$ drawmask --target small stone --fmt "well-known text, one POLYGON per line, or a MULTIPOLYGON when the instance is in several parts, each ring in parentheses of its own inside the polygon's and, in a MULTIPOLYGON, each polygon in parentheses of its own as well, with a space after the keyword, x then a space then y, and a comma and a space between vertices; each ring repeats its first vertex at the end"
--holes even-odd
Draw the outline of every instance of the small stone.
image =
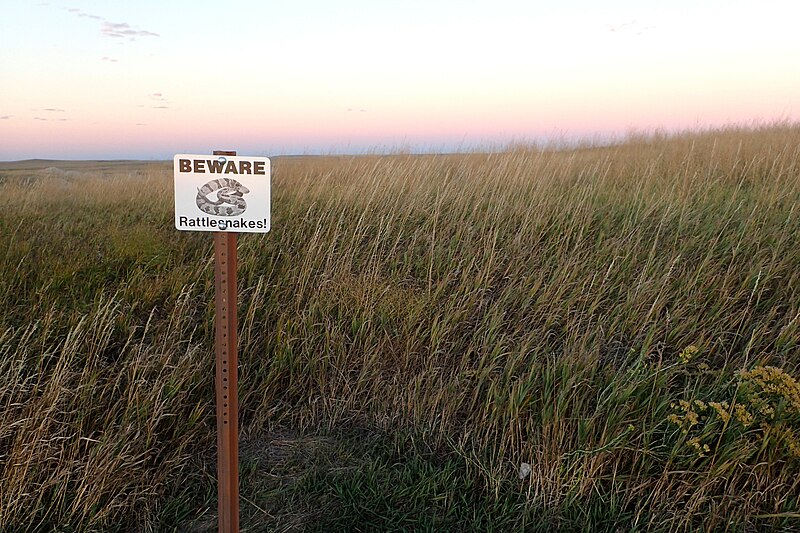
POLYGON ((532 469, 530 464, 524 462, 520 464, 519 475, 519 479, 524 479, 531 474, 532 469))

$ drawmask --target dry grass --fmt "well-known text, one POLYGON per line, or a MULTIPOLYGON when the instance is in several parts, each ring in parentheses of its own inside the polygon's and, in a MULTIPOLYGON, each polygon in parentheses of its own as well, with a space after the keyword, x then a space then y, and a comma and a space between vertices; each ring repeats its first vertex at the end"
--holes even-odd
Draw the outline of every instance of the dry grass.
MULTIPOLYGON (((272 232, 267 236, 244 236, 240 242, 240 327, 242 432, 250 440, 281 427, 324 433, 348 426, 409 436, 384 448, 388 457, 400 450, 428 450, 433 464, 403 455, 412 470, 397 473, 390 464, 373 477, 328 476, 301 489, 335 494, 330 527, 349 521, 367 528, 382 524, 346 505, 354 493, 390 516, 405 501, 417 501, 410 528, 462 529, 467 525, 566 529, 592 523, 596 529, 744 529, 754 526, 797 527, 800 461, 767 434, 718 428, 703 458, 669 418, 679 400, 735 398, 736 371, 770 364, 798 376, 800 144, 800 127, 778 125, 757 130, 728 129, 664 138, 637 138, 618 146, 561 151, 518 149, 501 153, 455 155, 280 158, 274 162, 272 232), (371 494, 382 473, 435 480, 415 485, 418 494, 452 491, 420 503, 406 493, 387 503, 371 494), (471 494, 486 512, 468 516, 457 495, 471 494), (532 473, 521 481, 516 474, 521 462, 531 463, 532 473), (691 361, 678 356, 690 344, 699 347, 691 361)), ((172 228, 170 168, 151 166, 106 176, 49 176, 38 170, 1 170, 0 193, 3 279, 0 283, 0 523, 7 529, 112 529, 120 526, 159 531, 193 510, 187 486, 203 486, 213 443, 210 239, 204 234, 179 234, 172 228)), ((775 423, 800 435, 800 420, 787 410, 775 423)))

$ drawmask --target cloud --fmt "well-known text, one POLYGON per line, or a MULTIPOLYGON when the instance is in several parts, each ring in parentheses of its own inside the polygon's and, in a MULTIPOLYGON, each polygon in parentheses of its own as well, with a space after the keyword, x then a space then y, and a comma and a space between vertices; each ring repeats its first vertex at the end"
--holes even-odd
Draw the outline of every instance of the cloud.
POLYGON ((642 35, 642 34, 655 28, 655 26, 651 25, 646 26, 634 19, 620 24, 607 24, 606 27, 609 32, 613 33, 642 35))
MULTIPOLYGON (((62 108, 49 107, 47 108, 33 108, 30 110, 36 112, 57 113, 64 113, 67 111, 66 110, 62 108)), ((45 120, 47 119, 43 119, 41 120, 45 120)))
POLYGON ((165 97, 163 93, 159 92, 148 93, 146 98, 151 101, 145 104, 137 104, 137 107, 142 108, 146 107, 152 109, 170 109, 169 105, 171 102, 165 97))
MULTIPOLYGON (((69 121, 72 119, 66 118, 49 118, 37 116, 33 116, 33 120, 42 121, 58 121, 62 122, 69 121)), ((48 109, 43 110, 48 112, 48 109)))
POLYGON ((142 123, 136 123, 135 126, 145 126, 148 124, 142 123))
POLYGON ((65 8, 67 12, 73 13, 80 17, 103 21, 106 20, 102 17, 97 15, 87 13, 82 10, 78 8, 65 8))
POLYGON ((14 115, 2 115, 1 117, 0 115, 0 120, 7 120, 11 119, 14 115))
POLYGON ((144 37, 148 36, 159 37, 160 35, 156 33, 143 30, 136 30, 127 23, 115 23, 105 20, 104 21, 100 31, 107 36, 117 38, 129 38, 133 40, 137 37, 144 37))
POLYGON ((154 109, 169 109, 168 105, 170 102, 164 97, 163 93, 159 92, 155 92, 148 95, 149 98, 159 105, 152 105, 151 108, 154 109))
POLYGON ((116 23, 97 15, 88 13, 78 8, 65 8, 67 12, 74 14, 80 17, 101 21, 102 23, 100 30, 103 35, 114 38, 127 38, 130 40, 136 40, 137 37, 160 37, 159 34, 145 30, 138 29, 125 22, 116 23))
POLYGON ((104 56, 99 60, 105 62, 110 62, 115 63, 119 61, 117 59, 106 56, 104 56))

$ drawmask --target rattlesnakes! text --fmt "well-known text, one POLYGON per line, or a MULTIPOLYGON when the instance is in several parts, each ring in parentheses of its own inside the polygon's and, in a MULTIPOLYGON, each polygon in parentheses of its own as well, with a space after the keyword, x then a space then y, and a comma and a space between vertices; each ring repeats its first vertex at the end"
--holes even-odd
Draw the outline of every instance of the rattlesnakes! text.
POLYGON ((269 228, 267 219, 257 220, 246 220, 240 219, 222 220, 214 219, 207 217, 196 217, 178 216, 179 226, 193 228, 239 228, 260 229, 269 228))

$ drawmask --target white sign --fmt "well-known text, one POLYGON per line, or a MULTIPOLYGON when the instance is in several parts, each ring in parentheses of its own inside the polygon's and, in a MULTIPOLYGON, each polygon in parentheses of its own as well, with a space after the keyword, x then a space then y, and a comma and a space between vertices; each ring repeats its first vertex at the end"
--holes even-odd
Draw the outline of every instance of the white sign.
POLYGON ((270 159, 263 157, 252 157, 178 154, 174 156, 175 225, 178 230, 191 231, 218 231, 267 233, 270 229, 270 159))

